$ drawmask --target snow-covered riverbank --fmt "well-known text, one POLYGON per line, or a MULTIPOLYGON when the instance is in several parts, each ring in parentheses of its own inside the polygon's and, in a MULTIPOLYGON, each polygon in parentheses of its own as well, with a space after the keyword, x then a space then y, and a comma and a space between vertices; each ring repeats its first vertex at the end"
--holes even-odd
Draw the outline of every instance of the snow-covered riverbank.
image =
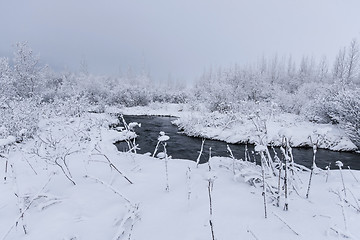
POLYGON ((109 109, 109 111, 117 111, 129 115, 149 115, 172 116, 180 117, 174 123, 188 135, 201 137, 225 141, 231 143, 245 142, 254 143, 259 142, 259 136, 257 128, 264 128, 264 123, 266 123, 267 138, 264 139, 266 144, 280 146, 282 143, 283 136, 287 137, 290 141, 291 146, 295 147, 312 146, 312 142, 317 142, 319 148, 327 149, 337 151, 354 151, 358 149, 338 126, 331 124, 316 124, 294 114, 276 113, 266 116, 259 117, 255 116, 244 116, 240 114, 223 114, 216 112, 211 113, 203 111, 192 111, 188 105, 166 104, 151 104, 150 106, 118 109, 109 109))
POLYGON ((320 171, 313 175, 309 199, 305 198, 310 172, 297 169, 289 178, 288 200, 285 200, 285 192, 281 190, 278 208, 276 198, 277 178, 266 170, 266 189, 267 218, 264 218, 264 199, 262 195, 261 168, 250 163, 228 158, 214 158, 210 159, 211 171, 207 164, 198 166, 193 162, 169 159, 167 163, 169 192, 165 190, 167 185, 165 161, 147 156, 118 152, 112 142, 122 134, 108 128, 115 120, 104 114, 88 114, 75 118, 56 118, 42 121, 39 135, 32 140, 25 143, 5 146, 9 151, 2 154, 1 162, 0 207, 0 239, 62 239, 95 239, 127 239, 190 240, 211 239, 210 218, 216 239, 340 239, 345 238, 356 239, 360 238, 360 231, 358 227, 360 194, 360 172, 345 170, 320 171), (212 217, 209 211, 209 187, 213 184, 211 189, 212 217), (289 205, 289 211, 283 211, 286 201, 289 205), (347 197, 345 195, 342 176, 346 187, 347 197), (9 164, 5 174, 6 160, 9 164))

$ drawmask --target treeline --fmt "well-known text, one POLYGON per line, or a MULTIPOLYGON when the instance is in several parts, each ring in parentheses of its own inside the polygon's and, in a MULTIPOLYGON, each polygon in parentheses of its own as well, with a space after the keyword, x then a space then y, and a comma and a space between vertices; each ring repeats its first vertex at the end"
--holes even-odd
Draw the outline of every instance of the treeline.
POLYGON ((311 57, 303 57, 300 63, 296 63, 292 57, 276 57, 269 59, 263 58, 256 63, 243 66, 235 65, 231 67, 206 70, 191 91, 178 84, 174 84, 154 82, 146 72, 134 73, 129 71, 125 74, 114 77, 90 75, 86 69, 76 73, 67 71, 56 72, 46 65, 41 65, 38 57, 25 42, 16 44, 13 60, 2 57, 0 63, 0 138, 10 135, 21 135, 32 136, 36 131, 40 118, 55 115, 76 115, 89 109, 101 112, 108 105, 137 106, 143 106, 153 102, 188 103, 192 105, 194 109, 205 111, 218 111, 224 113, 242 113, 247 116, 259 111, 265 115, 279 112, 294 113, 305 117, 311 121, 338 124, 346 131, 356 145, 360 146, 360 53, 358 41, 354 40, 348 46, 340 49, 334 62, 330 64, 325 57, 318 61, 311 57))
POLYGON ((0 92, 2 97, 8 99, 18 99, 39 98, 45 102, 51 102, 58 98, 67 98, 77 96, 77 98, 84 98, 92 104, 119 104, 129 106, 147 105, 151 101, 182 102, 186 101, 186 96, 183 91, 183 85, 181 90, 170 83, 162 84, 153 82, 148 74, 144 72, 138 73, 133 73, 129 71, 125 75, 113 77, 91 75, 85 70, 76 73, 70 72, 55 72, 49 67, 45 65, 40 66, 39 56, 35 55, 26 42, 16 43, 16 49, 12 62, 7 58, 0 58, 0 81, 1 87, 0 92))
POLYGON ((26 42, 16 43, 13 60, 4 57, 0 57, 0 139, 10 135, 14 135, 20 137, 31 137, 37 130, 39 119, 56 115, 69 115, 74 116, 89 110, 102 112, 105 107, 110 105, 133 106, 143 106, 155 101, 160 102, 181 103, 186 102, 188 95, 184 92, 184 87, 174 84, 169 81, 165 83, 156 83, 152 81, 149 75, 144 72, 136 73, 129 71, 126 74, 113 77, 105 76, 97 76, 89 74, 86 69, 82 67, 82 71, 78 72, 72 72, 68 71, 56 72, 46 65, 42 65, 38 56, 31 49, 26 42))
POLYGON ((236 65, 228 68, 212 69, 207 70, 195 86, 195 95, 198 102, 206 103, 206 108, 211 111, 228 112, 241 112, 248 115, 258 111, 264 112, 277 111, 297 114, 305 117, 309 120, 321 123, 327 123, 340 124, 356 144, 360 146, 360 54, 358 41, 353 40, 350 45, 339 50, 334 62, 330 65, 325 57, 318 61, 311 57, 303 57, 299 63, 295 62, 292 57, 275 57, 271 59, 263 58, 255 64, 244 66, 236 65))

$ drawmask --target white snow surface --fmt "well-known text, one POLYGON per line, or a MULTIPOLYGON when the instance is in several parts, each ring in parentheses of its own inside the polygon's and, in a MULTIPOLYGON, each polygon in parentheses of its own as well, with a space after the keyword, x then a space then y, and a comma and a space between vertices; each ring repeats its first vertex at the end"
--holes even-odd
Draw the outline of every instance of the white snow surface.
POLYGON ((4 139, 0 139, 0 147, 4 147, 8 145, 10 145, 14 143, 15 143, 16 139, 16 137, 12 136, 8 136, 8 137, 4 139))
POLYGON ((127 140, 131 140, 137 137, 136 133, 132 131, 128 130, 119 131, 113 130, 109 130, 109 137, 110 135, 113 143, 114 143, 127 140))
POLYGON ((266 151, 267 147, 263 145, 255 145, 254 151, 257 152, 262 152, 266 151))
POLYGON ((162 135, 158 137, 158 141, 163 142, 167 141, 171 138, 170 137, 166 135, 162 135))
MULTIPOLYGON (((309 199, 305 198, 310 172, 298 171, 289 181, 293 187, 289 191, 289 211, 283 211, 285 200, 282 193, 279 207, 275 207, 275 201, 267 191, 267 212, 268 218, 264 218, 264 206, 262 192, 260 167, 248 162, 217 157, 211 158, 211 172, 207 164, 196 166, 196 162, 173 159, 169 159, 167 165, 170 191, 166 191, 166 177, 164 160, 143 155, 118 152, 113 143, 113 132, 106 127, 113 122, 108 114, 88 114, 71 120, 62 118, 41 121, 39 137, 27 142, 15 145, 6 159, 0 157, 0 239, 37 240, 57 239, 62 240, 134 239, 179 240, 204 240, 211 239, 208 189, 210 178, 213 184, 212 193, 212 222, 216 239, 285 239, 359 239, 360 235, 358 206, 360 197, 360 183, 354 179, 360 179, 360 171, 341 170, 348 196, 346 203, 339 200, 344 198, 342 178, 339 170, 321 171, 313 176, 309 199), (54 158, 59 159, 58 163, 64 167, 62 160, 64 156, 72 179, 76 185, 67 179, 60 167, 54 164, 54 158), (4 169, 6 160, 10 164, 6 174, 4 169), (113 166, 109 167, 109 160, 113 166)), ((268 174, 266 184, 277 185, 277 179, 268 174)))
MULTIPOLYGON (((191 136, 195 136, 225 141, 229 143, 247 142, 256 144, 259 138, 258 133, 253 120, 248 116, 233 113, 225 114, 214 112, 194 111, 189 105, 183 104, 163 104, 153 103, 148 106, 117 109, 120 113, 127 115, 143 115, 172 116, 179 117, 173 123, 184 130, 185 134, 191 136)), ((353 151, 358 150, 356 146, 337 125, 329 124, 321 124, 310 122, 298 115, 286 113, 274 113, 270 116, 262 116, 260 119, 261 124, 266 123, 267 136, 265 144, 272 144, 276 146, 281 146, 284 136, 288 138, 291 146, 295 147, 312 146, 316 141, 319 148, 327 149, 337 151, 353 151)))

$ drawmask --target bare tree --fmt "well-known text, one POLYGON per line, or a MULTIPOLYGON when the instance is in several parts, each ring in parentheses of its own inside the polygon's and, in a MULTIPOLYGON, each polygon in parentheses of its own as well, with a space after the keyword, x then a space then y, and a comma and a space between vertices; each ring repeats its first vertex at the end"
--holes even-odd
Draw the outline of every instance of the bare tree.
POLYGON ((353 39, 349 46, 347 55, 346 64, 346 78, 347 82, 350 82, 359 75, 359 60, 360 58, 359 45, 356 40, 357 39, 353 39))
POLYGON ((333 77, 336 79, 343 81, 346 73, 346 49, 344 48, 342 49, 340 49, 336 57, 333 68, 333 77))
POLYGON ((85 75, 89 75, 88 64, 87 60, 85 56, 82 56, 80 62, 80 72, 84 74, 85 75))
POLYGON ((313 56, 311 58, 307 56, 303 56, 299 67, 299 72, 298 74, 301 81, 302 82, 311 82, 314 75, 314 72, 315 60, 313 56))
POLYGON ((322 81, 326 79, 327 79, 329 70, 328 67, 328 62, 326 56, 323 56, 319 63, 318 64, 317 71, 317 75, 319 80, 322 81))
POLYGON ((287 76, 291 78, 295 78, 294 77, 296 74, 296 68, 294 60, 293 61, 291 54, 288 59, 287 68, 287 76))
POLYGON ((271 79, 270 83, 272 84, 278 80, 279 78, 279 64, 278 57, 276 54, 275 56, 269 64, 270 66, 270 79, 271 79))

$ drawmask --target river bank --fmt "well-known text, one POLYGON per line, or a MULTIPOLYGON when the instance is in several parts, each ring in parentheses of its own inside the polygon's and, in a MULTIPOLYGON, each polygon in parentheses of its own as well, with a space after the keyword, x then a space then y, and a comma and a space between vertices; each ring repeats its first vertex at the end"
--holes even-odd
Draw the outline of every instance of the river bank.
POLYGON ((312 147, 313 143, 317 143, 319 148, 337 151, 356 151, 357 148, 346 135, 337 125, 331 124, 319 124, 311 122, 297 115, 277 112, 264 115, 260 113, 256 113, 252 115, 245 115, 233 113, 226 114, 217 112, 195 111, 189 105, 183 104, 161 104, 155 103, 144 107, 123 108, 119 109, 115 108, 109 108, 107 112, 118 112, 127 115, 144 115, 167 116, 174 116, 179 118, 172 122, 177 125, 187 135, 224 141, 230 143, 249 143, 253 144, 259 142, 259 136, 264 144, 277 146, 281 146, 284 136, 288 138, 292 147, 312 147))

